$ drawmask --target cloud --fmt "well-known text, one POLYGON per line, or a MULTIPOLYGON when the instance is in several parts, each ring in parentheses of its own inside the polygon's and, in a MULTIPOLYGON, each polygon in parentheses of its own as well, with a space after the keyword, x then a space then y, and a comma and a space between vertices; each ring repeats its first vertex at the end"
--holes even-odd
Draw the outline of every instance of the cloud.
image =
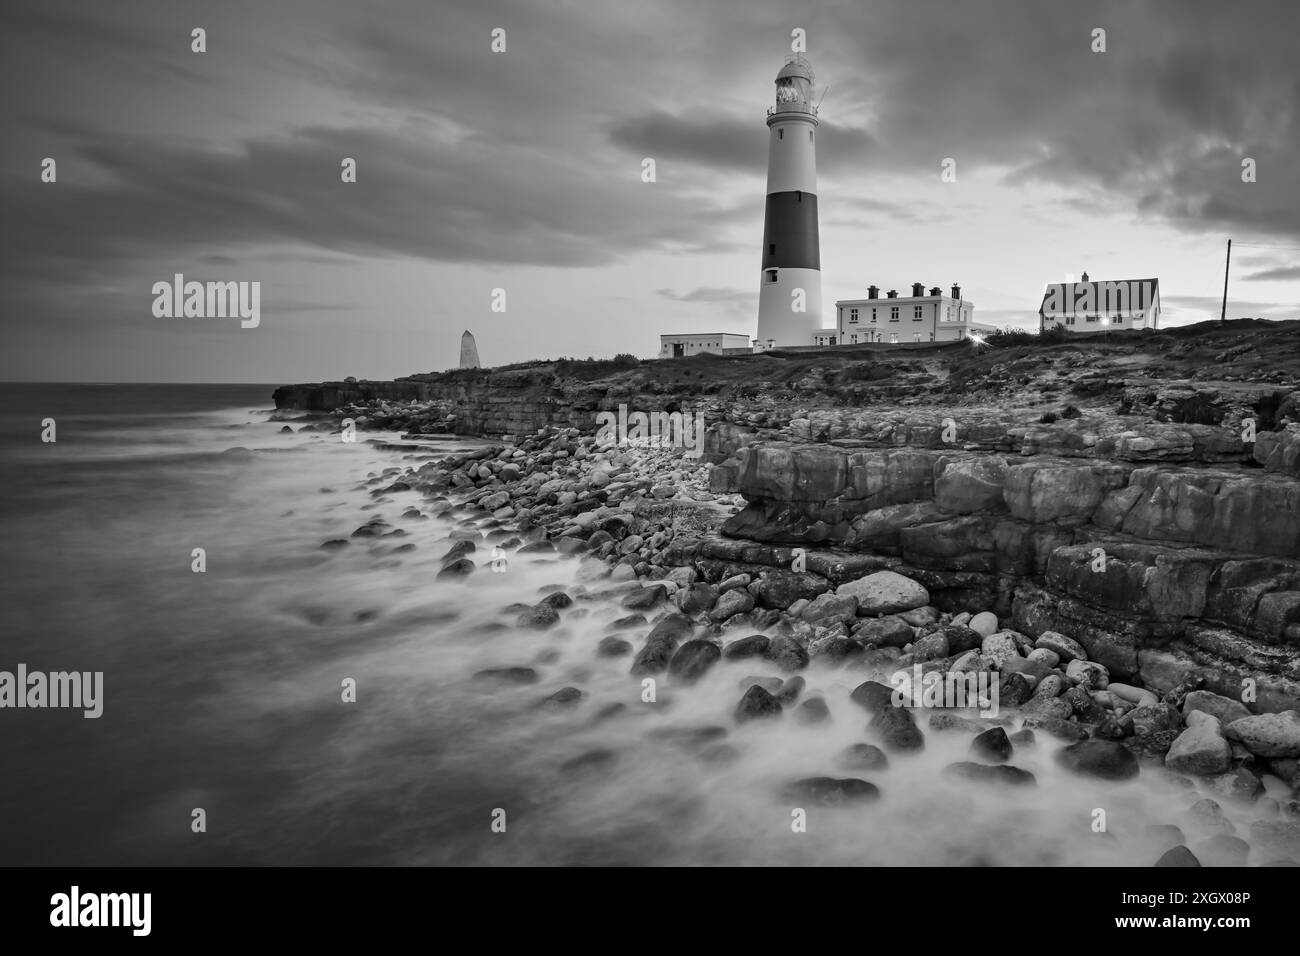
POLYGON ((670 289, 656 289, 656 294, 672 300, 682 302, 731 303, 749 308, 756 305, 758 293, 751 291, 719 287, 699 287, 685 293, 680 293, 670 289))
POLYGON ((1289 266, 1268 269, 1246 275, 1242 278, 1247 281, 1254 280, 1300 280, 1300 266, 1289 266))

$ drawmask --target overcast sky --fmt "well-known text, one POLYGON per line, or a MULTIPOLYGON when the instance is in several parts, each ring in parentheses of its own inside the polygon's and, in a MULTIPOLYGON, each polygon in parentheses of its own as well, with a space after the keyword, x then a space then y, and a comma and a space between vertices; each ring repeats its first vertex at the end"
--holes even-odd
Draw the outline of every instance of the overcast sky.
POLYGON ((822 102, 818 150, 824 324, 833 325, 833 301, 881 288, 961 284, 982 322, 1034 326, 1043 285, 1088 271, 1094 279, 1159 277, 1167 325, 1218 317, 1225 238, 1235 239, 1229 315, 1300 318, 1300 5, 1294 1, 846 0, 824 4, 760 0, 275 2, 5 1, 0 7, 3 132, 0 380, 279 382, 389 376, 454 367, 463 329, 473 330, 485 365, 564 355, 657 354, 659 332, 755 331, 764 202, 767 108, 794 29, 804 28, 822 102), (180 272, 189 280, 261 281, 261 326, 242 330, 237 320, 154 318, 151 286, 180 272), (44 157, 57 159, 57 183, 39 181, 44 157), (358 182, 341 182, 342 158, 357 159, 358 182), (191 52, 192 28, 206 28, 207 53, 191 52), (642 158, 656 159, 657 183, 641 182, 642 158), (506 289, 507 313, 491 312, 492 289, 506 289), (1242 183, 1242 158, 1256 160, 1257 183, 1242 183), (957 182, 940 181, 944 158, 956 159, 957 182), (506 30, 506 53, 491 52, 491 32, 506 30), (1094 28, 1106 29, 1106 53, 1092 52, 1094 28))

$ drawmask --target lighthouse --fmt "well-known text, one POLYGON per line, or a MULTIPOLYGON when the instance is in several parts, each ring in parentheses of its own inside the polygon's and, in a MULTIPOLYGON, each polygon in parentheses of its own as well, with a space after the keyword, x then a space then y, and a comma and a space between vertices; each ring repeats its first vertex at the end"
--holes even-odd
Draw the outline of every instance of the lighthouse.
POLYGON ((817 109, 813 103, 814 73, 803 53, 789 56, 776 77, 775 105, 768 110, 769 152, 756 351, 783 346, 815 344, 813 337, 822 327, 820 269, 815 150, 815 132, 818 125, 817 109))

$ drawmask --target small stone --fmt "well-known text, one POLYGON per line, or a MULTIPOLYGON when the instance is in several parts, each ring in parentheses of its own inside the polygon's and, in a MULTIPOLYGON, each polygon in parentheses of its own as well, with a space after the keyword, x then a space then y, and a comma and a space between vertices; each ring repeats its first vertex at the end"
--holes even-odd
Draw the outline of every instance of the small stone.
POLYGON ((998 617, 990 612, 981 612, 974 615, 970 620, 967 626, 983 638, 987 638, 998 631, 998 617))
POLYGON ((867 646, 896 647, 901 648, 912 642, 915 637, 914 629, 898 616, 887 616, 882 618, 865 620, 853 629, 853 637, 867 646))
POLYGON ((783 710, 781 703, 772 695, 758 685, 751 685, 737 705, 734 718, 739 722, 745 722, 753 719, 780 716, 783 710))
POLYGON ((1060 662, 1060 656, 1054 651, 1045 647, 1038 647, 1026 654, 1027 660, 1043 664, 1050 669, 1055 668, 1060 662))
POLYGON ((519 684, 527 684, 536 683, 540 678, 536 671, 531 668, 523 667, 503 667, 480 670, 472 676, 480 680, 489 680, 519 684))
POLYGON ((1099 663, 1077 659, 1069 662, 1066 669, 1066 676, 1089 689, 1098 690, 1106 689, 1109 680, 1109 671, 1099 663))
POLYGON ((608 636, 601 639, 597 646, 597 657, 610 658, 624 656, 632 652, 633 646, 629 641, 612 636, 608 636))
POLYGON ((964 761, 950 764, 944 767, 943 773, 963 780, 1013 786, 1037 786, 1035 774, 1010 765, 991 765, 964 761))
POLYGON ((559 705, 570 705, 575 704, 583 698, 583 693, 579 688, 573 687, 565 687, 546 698, 545 703, 559 705))
POLYGON ((889 764, 887 756, 880 748, 868 743, 854 743, 841 752, 836 759, 836 765, 842 769, 864 771, 875 771, 887 769, 889 764))
POLYGON ((869 803, 879 799, 880 793, 878 788, 867 781, 856 778, 809 777, 791 783, 782 788, 781 799, 792 804, 809 804, 817 806, 840 806, 848 804, 869 803))
POLYGON ((799 723, 807 725, 825 723, 830 717, 829 707, 824 699, 820 697, 810 697, 802 702, 795 712, 795 718, 799 723))
POLYGON ((970 749, 971 756, 980 759, 996 763, 1001 763, 1011 758, 1013 747, 1003 727, 995 727, 978 734, 972 742, 970 749))
POLYGON ((981 644, 981 655, 988 660, 994 669, 1000 669, 1007 660, 1020 657, 1019 649, 1014 639, 1009 632, 1004 631, 985 636, 981 644))
POLYGON ((1180 845, 1165 852, 1155 863, 1154 867, 1200 867, 1201 863, 1186 846, 1180 845))
POLYGON ((875 681, 866 681, 855 688, 851 694, 851 701, 866 709, 868 713, 874 715, 892 706, 893 688, 875 681))
POLYGON ((708 617, 715 622, 720 622, 739 614, 745 613, 753 609, 755 605, 753 596, 743 589, 734 589, 722 593, 713 608, 708 613, 708 617))
POLYGON ((1056 755, 1057 763, 1065 769, 1077 774, 1115 781, 1126 780, 1138 776, 1140 769, 1137 759, 1131 751, 1121 744, 1103 740, 1084 740, 1066 747, 1056 755))
POLYGON ((459 558, 445 565, 436 575, 437 579, 466 577, 475 571, 476 565, 472 560, 465 558, 459 558))
POLYGON ((770 642, 769 638, 760 634, 754 634, 727 644, 723 650, 723 656, 729 660, 735 660, 766 655, 770 642))
POLYGON ((784 704, 789 704, 794 702, 802 692, 806 686, 806 680, 801 676, 794 676, 784 681, 780 689, 774 693, 778 700, 784 704))
POLYGON ((516 620, 516 627, 538 630, 546 630, 558 622, 560 617, 559 612, 552 606, 545 603, 539 603, 520 614, 516 620))
POLYGON ((788 671, 800 670, 806 668, 809 662, 809 654, 800 643, 792 637, 786 636, 778 636, 771 639, 764 656, 783 670, 788 671))
POLYGON ((924 749, 924 736, 917 726, 910 710, 891 706, 878 712, 868 724, 868 731, 876 734, 888 750, 908 751, 924 749))
POLYGON ((1035 648, 1045 648, 1052 651, 1058 655, 1061 661, 1068 662, 1075 660, 1087 660, 1088 655, 1083 646, 1073 639, 1054 631, 1044 631, 1035 641, 1035 648))

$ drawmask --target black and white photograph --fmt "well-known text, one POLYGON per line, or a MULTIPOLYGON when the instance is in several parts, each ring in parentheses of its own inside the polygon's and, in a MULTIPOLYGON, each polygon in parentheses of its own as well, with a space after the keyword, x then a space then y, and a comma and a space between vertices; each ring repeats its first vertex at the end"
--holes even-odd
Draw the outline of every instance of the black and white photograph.
POLYGON ((0 864, 62 887, 20 918, 89 941, 146 936, 168 907, 109 878, 124 867, 158 890, 194 871, 225 871, 228 886, 275 869, 1046 868, 1045 880, 1092 879, 1088 930, 1191 929, 1221 943, 1284 921, 1253 904, 1245 871, 1300 866, 1300 12, 1293 0, 535 0, 6 0, 0 11, 3 124, 0 393, 4 596, 0 603, 0 864), (1138 891, 1152 869, 1215 870, 1210 899, 1138 891))

